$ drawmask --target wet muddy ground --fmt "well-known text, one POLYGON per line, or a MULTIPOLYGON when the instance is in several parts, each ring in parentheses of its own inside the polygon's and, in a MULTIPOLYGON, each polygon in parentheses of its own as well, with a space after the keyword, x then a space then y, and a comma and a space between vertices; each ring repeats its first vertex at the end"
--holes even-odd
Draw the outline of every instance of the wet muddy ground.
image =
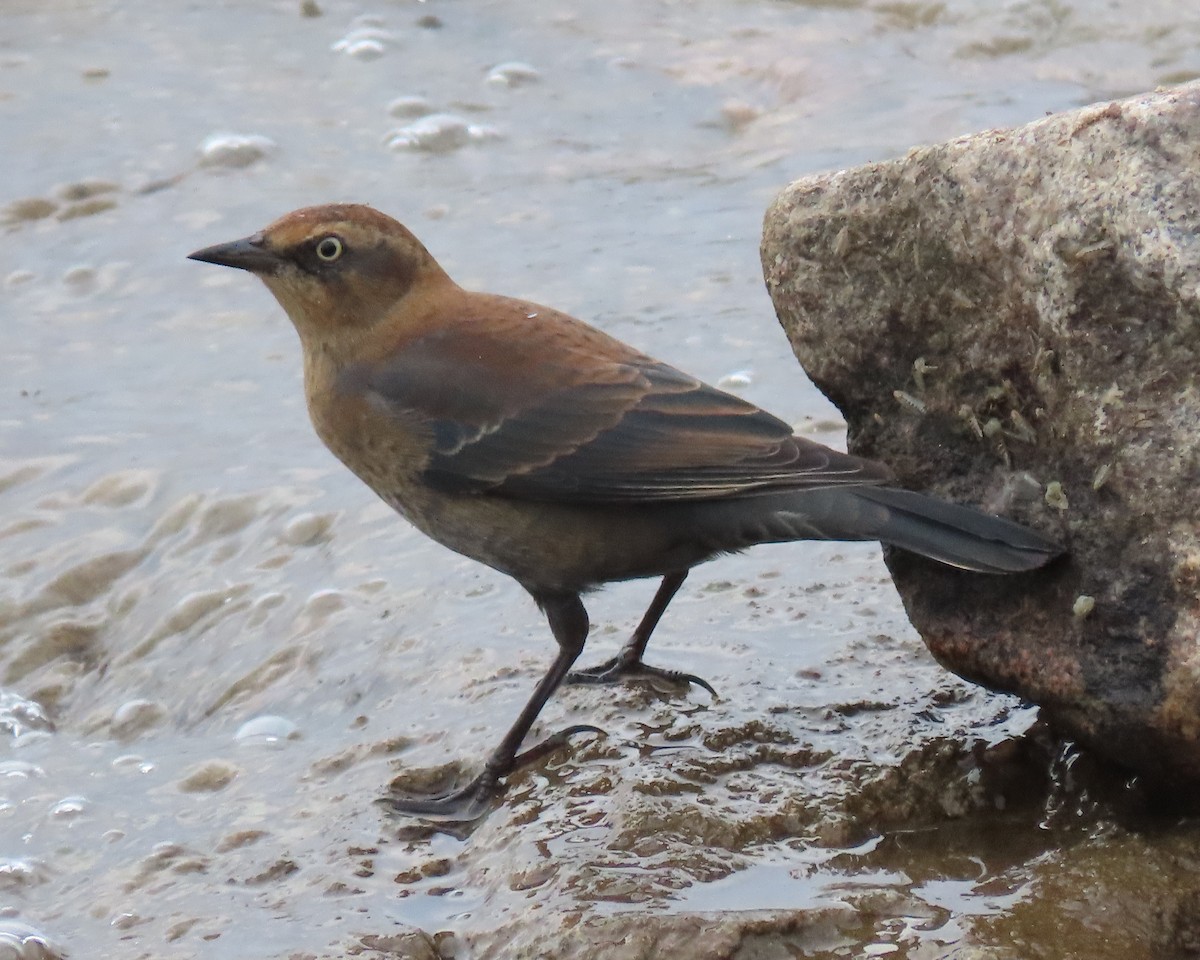
MULTIPOLYGON (((552 653, 547 627, 515 584, 422 540, 322 450, 305 420, 294 332, 255 280, 184 260, 197 247, 247 234, 295 206, 337 200, 365 201, 407 222, 460 283, 550 303, 772 410, 825 443, 842 442, 837 412, 805 381, 774 321, 757 260, 761 214, 774 193, 797 175, 902 153, 907 147, 1185 79, 1200 73, 1200 14, 1177 2, 962 3, 616 2, 569 6, 522 3, 184 3, 9 0, 0 13, 0 116, 6 171, 0 190, 0 300, 4 337, 0 427, 0 955, 102 957, 694 957, 1099 958, 1192 955, 1200 944, 1200 843, 1187 816, 1148 810, 1148 792, 1052 738, 1022 703, 973 688, 937 668, 908 625, 875 546, 823 544, 763 548, 698 569, 655 637, 651 660, 705 675, 720 692, 566 689, 546 708, 540 730, 593 722, 607 731, 516 776, 501 807, 468 836, 387 819, 372 802, 390 781, 425 785, 471 771, 515 714, 552 653)), ((595 624, 585 663, 607 656, 631 629, 654 588, 635 583, 609 589, 588 604, 595 624)))

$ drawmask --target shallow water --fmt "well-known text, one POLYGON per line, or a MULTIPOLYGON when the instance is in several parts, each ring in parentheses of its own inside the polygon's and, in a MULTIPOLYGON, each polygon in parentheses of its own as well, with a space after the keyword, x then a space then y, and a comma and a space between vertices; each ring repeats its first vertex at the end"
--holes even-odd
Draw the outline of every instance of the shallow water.
MULTIPOLYGON (((324 2, 311 18, 296 3, 8 2, 0 16, 0 119, 7 170, 0 192, 0 285, 6 356, 0 394, 0 736, 0 954, 136 957, 335 955, 412 926, 437 934, 447 956, 565 955, 574 922, 712 911, 799 910, 830 919, 837 933, 787 941, 793 956, 1129 957, 1149 943, 1183 943, 1189 915, 1163 892, 1156 920, 1128 889, 1179 889, 1195 854, 1187 822, 1130 828, 1122 783, 1036 731, 1032 709, 970 687, 933 665, 906 620, 873 545, 773 546, 697 569, 655 638, 652 658, 708 677, 722 695, 568 689, 545 710, 542 730, 587 721, 609 732, 516 777, 502 807, 467 838, 411 830, 370 803, 394 776, 416 783, 471 769, 513 717, 551 654, 547 628, 515 585, 426 541, 394 517, 320 448, 303 414, 296 339, 280 310, 252 278, 184 260, 197 247, 247 234, 300 204, 363 200, 407 222, 460 283, 553 304, 772 410, 828 444, 842 442, 837 413, 802 376, 774 320, 757 261, 761 214, 776 190, 803 173, 884 158, 930 142, 1180 80, 1200 73, 1200 13, 1175 2, 938 3, 616 2, 588 5, 324 2), (438 118, 413 132, 412 104, 419 97, 438 118)), ((613 587, 588 603, 595 627, 585 662, 608 655, 633 626, 653 587, 613 587)))

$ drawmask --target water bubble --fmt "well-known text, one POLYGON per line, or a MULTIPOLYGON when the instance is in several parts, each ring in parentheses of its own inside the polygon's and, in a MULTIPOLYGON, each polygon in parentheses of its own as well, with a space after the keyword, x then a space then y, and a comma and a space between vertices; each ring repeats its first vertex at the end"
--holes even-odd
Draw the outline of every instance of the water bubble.
POLYGON ((305 603, 303 612, 308 615, 324 619, 330 615, 346 608, 347 604, 346 596, 340 591, 336 589, 323 589, 314 592, 305 603))
POLYGON ((145 774, 154 770, 156 765, 152 762, 136 754, 124 754, 115 758, 112 762, 113 769, 120 771, 129 769, 136 772, 145 774))
POLYGON ((111 724, 112 732, 121 739, 132 739, 158 723, 166 715, 166 710, 161 704, 143 699, 134 699, 123 704, 114 712, 111 724))
POLYGON ((62 960, 66 955, 65 951, 47 936, 23 921, 15 918, 0 919, 0 960, 62 960))
POLYGON ((315 544, 327 540, 329 531, 334 519, 333 514, 322 514, 304 513, 293 518, 285 527, 283 533, 283 539, 290 544, 298 546, 315 544))
POLYGON ((738 389, 750 386, 753 382, 753 371, 749 370, 742 370, 732 372, 721 377, 717 382, 717 386, 722 389, 738 389))
POLYGON ((346 34, 331 46, 332 50, 360 60, 373 60, 383 56, 388 46, 396 40, 396 36, 385 28, 382 18, 367 15, 358 17, 354 20, 346 34))
POLYGON ((335 46, 335 50, 343 52, 348 56, 365 61, 377 59, 383 56, 385 52, 385 47, 380 41, 373 39, 362 39, 351 42, 345 42, 335 46))
POLYGON ((282 746, 286 741, 298 739, 300 735, 299 728, 295 723, 284 717, 273 715, 263 715, 251 719, 242 724, 237 731, 234 738, 240 745, 255 745, 282 746))
POLYGON ((536 68, 526 63, 513 61, 500 64, 492 68, 487 75, 485 81, 489 85, 509 88, 537 83, 541 80, 541 74, 536 68))
POLYGON ((444 152, 456 149, 470 142, 469 125, 464 119, 452 114, 439 113, 426 116, 393 132, 388 135, 387 144, 389 148, 395 150, 408 149, 444 152))
POLYGON ((60 800, 51 807, 49 814, 51 818, 63 821, 72 821, 83 815, 91 804, 84 796, 69 796, 60 800))
POLYGON ((15 779, 28 779, 45 776, 45 772, 40 766, 24 761, 11 760, 7 761, 0 761, 0 779, 10 778, 15 779))
POLYGON ((275 142, 264 136, 252 134, 214 133, 205 139, 200 146, 200 162, 202 166, 222 166, 232 168, 246 167, 274 152, 276 148, 275 142))
POLYGON ((156 860, 163 861, 169 861, 182 855, 186 852, 186 848, 182 845, 176 842, 170 841, 160 841, 152 847, 150 857, 156 860))
POLYGON ((48 875, 44 864, 40 861, 28 858, 0 857, 0 889, 17 889, 36 885, 45 881, 48 875))
POLYGON ((37 744, 40 744, 52 739, 53 735, 50 731, 44 730, 29 730, 21 733, 13 739, 12 743, 13 749, 26 749, 37 744))
POLYGON ((40 704, 8 691, 0 691, 0 733, 7 733, 15 738, 31 731, 53 732, 53 726, 40 704))
POLYGON ((390 115, 396 117, 418 117, 427 115, 433 112, 433 107, 426 98, 414 95, 397 97, 388 104, 387 110, 390 115))
POLYGON ((449 152, 473 142, 497 138, 501 135, 494 128, 468 124, 466 120, 454 114, 439 113, 426 116, 388 134, 386 140, 388 148, 396 151, 407 150, 438 152, 449 152))

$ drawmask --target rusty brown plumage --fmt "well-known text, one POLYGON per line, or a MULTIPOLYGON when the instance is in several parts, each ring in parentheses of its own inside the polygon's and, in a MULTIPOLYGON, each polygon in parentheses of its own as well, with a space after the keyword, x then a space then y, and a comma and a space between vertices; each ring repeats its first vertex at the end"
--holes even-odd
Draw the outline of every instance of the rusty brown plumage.
POLYGON ((251 237, 199 251, 192 258, 248 270, 259 276, 284 308, 301 337, 308 408, 316 431, 332 452, 388 503, 434 540, 516 578, 546 613, 559 648, 558 657, 476 781, 460 792, 434 800, 391 799, 394 809, 426 815, 466 816, 482 809, 517 761, 521 743, 545 701, 564 679, 604 683, 632 675, 656 674, 709 686, 698 678, 648 667, 641 661, 649 636, 692 565, 758 543, 805 539, 878 539, 973 571, 1012 572, 1037 568, 1061 552, 1054 542, 1009 521, 888 486, 887 467, 796 437, 785 422, 730 394, 717 390, 565 314, 537 304, 460 289, 405 226, 366 206, 331 205, 294 211, 251 237), (621 654, 597 668, 569 675, 589 631, 581 595, 608 581, 661 576, 659 592, 621 654))

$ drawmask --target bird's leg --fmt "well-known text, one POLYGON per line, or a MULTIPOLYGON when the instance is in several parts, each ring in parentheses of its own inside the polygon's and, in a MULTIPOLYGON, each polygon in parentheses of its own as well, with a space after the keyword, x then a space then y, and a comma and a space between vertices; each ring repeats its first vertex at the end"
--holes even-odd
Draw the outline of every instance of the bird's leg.
POLYGON ((700 686, 715 698, 717 692, 704 678, 683 672, 648 666, 642 660, 651 635, 669 604, 687 577, 688 570, 665 575, 656 593, 642 619, 629 640, 614 657, 594 667, 572 672, 567 675, 566 682, 570 684, 603 684, 620 682, 626 678, 660 679, 675 684, 686 683, 700 686))
POLYGON ((530 749, 518 754, 520 746, 544 705, 564 679, 583 648, 589 628, 588 616, 578 594, 535 594, 534 598, 545 613, 559 648, 557 656, 510 729, 490 755, 481 773, 465 787, 443 796, 427 798, 392 796, 381 798, 378 802, 391 811, 432 819, 456 822, 470 822, 483 816, 502 792, 502 779, 526 763, 533 762, 564 743, 574 734, 582 732, 604 733, 599 728, 587 725, 576 725, 562 730, 530 749))

